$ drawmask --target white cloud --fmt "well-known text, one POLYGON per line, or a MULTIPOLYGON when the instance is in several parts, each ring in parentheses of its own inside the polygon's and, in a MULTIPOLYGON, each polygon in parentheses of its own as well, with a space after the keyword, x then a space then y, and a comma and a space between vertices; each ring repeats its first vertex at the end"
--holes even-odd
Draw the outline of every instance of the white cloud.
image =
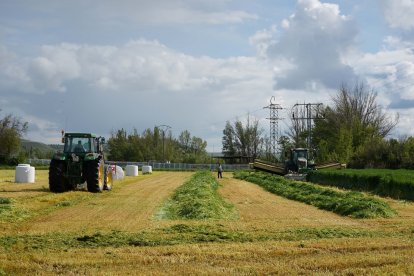
POLYGON ((267 57, 267 53, 270 45, 276 43, 275 36, 277 32, 277 28, 275 24, 268 29, 265 29, 258 31, 252 36, 249 39, 250 44, 254 46, 255 46, 258 56, 262 58, 266 58, 267 57))
POLYGON ((14 88, 17 83, 20 87, 30 81, 29 76, 28 76, 24 67, 24 62, 12 52, 5 47, 0 45, 0 86, 4 87, 4 89, 14 88))
POLYGON ((414 95, 412 87, 414 84, 414 51, 412 50, 414 47, 407 42, 401 41, 394 37, 387 37, 384 41, 384 48, 376 53, 368 53, 362 54, 352 62, 356 72, 360 75, 365 77, 370 85, 375 89, 380 91, 383 96, 389 98, 383 101, 387 102, 393 106, 398 107, 397 101, 404 100, 414 100, 414 95))
MULTIPOLYGON (((98 3, 91 1, 71 0, 55 1, 41 0, 32 5, 25 3, 24 5, 16 4, 19 9, 33 11, 43 15, 49 15, 60 14, 64 17, 68 16, 71 20, 75 17, 77 21, 72 23, 75 26, 88 24, 94 26, 97 22, 103 26, 117 26, 122 25, 126 22, 137 24, 156 25, 183 24, 238 24, 246 21, 259 19, 257 15, 243 10, 230 8, 229 1, 207 1, 185 0, 164 0, 150 1, 124 0, 118 1, 106 0, 102 0, 98 3), (61 11, 65 11, 64 15, 61 11)), ((45 19, 44 24, 56 23, 45 19)), ((36 22, 42 26, 43 23, 36 22)))
POLYGON ((410 136, 414 136, 414 127, 413 129, 414 121, 413 115, 414 111, 414 107, 410 109, 405 109, 397 110, 399 113, 399 119, 398 128, 394 131, 396 136, 405 136, 409 135, 410 136))
POLYGON ((381 2, 385 18, 390 26, 393 28, 399 28, 405 30, 412 30, 414 27, 414 0, 381 0, 381 2))
POLYGON ((217 24, 234 23, 240 23, 247 20, 253 20, 257 19, 257 15, 240 10, 235 10, 227 9, 224 1, 208 1, 211 3, 203 3, 199 1, 189 0, 161 0, 157 1, 126 1, 122 6, 118 2, 106 1, 101 5, 101 16, 108 16, 113 19, 128 18, 133 21, 142 23, 157 24, 167 24, 176 23, 180 24, 197 23, 217 24))
POLYGON ((348 17, 341 14, 337 4, 322 3, 318 0, 299 0, 294 14, 282 21, 283 30, 276 34, 270 30, 266 32, 262 31, 253 36, 251 41, 255 42, 259 51, 266 49, 268 58, 282 74, 275 76, 276 88, 300 89, 309 87, 313 84, 330 88, 337 88, 342 82, 346 82, 355 77, 352 68, 345 63, 345 58, 349 51, 353 49, 357 31, 353 21, 348 17), (259 41, 257 37, 266 38, 259 41), (260 34, 267 34, 266 37, 260 34))
POLYGON ((399 123, 393 135, 413 135, 414 113, 414 91, 412 87, 414 86, 414 48, 412 43, 402 40, 396 37, 385 37, 384 44, 382 49, 375 53, 360 53, 360 55, 354 57, 351 63, 356 73, 367 81, 368 85, 378 93, 378 103, 382 105, 386 112, 394 116, 399 112, 399 123))
POLYGON ((131 129, 136 127, 140 130, 162 123, 171 125, 177 131, 188 129, 195 135, 208 139, 210 134, 209 129, 216 122, 222 122, 216 128, 222 129, 226 120, 236 115, 263 106, 272 91, 272 71, 266 64, 253 57, 235 57, 224 59, 215 59, 207 56, 195 57, 175 51, 156 41, 140 39, 120 46, 104 46, 77 44, 63 44, 43 46, 40 56, 29 59, 16 57, 17 60, 24 60, 19 68, 29 79, 25 86, 21 87, 16 76, 0 73, 0 77, 15 85, 11 91, 22 90, 27 93, 14 93, 12 104, 19 106, 21 114, 27 114, 33 137, 42 137, 44 133, 50 134, 50 128, 56 128, 56 132, 65 127, 74 131, 91 131, 107 135, 113 129, 131 129), (50 124, 46 124, 40 120, 50 120, 50 124))

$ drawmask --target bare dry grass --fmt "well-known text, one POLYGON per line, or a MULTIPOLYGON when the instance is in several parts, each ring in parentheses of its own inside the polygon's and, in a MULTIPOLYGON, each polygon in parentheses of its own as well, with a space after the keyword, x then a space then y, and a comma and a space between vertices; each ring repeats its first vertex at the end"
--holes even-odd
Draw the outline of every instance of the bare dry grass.
MULTIPOLYGON (((46 215, 40 216, 34 220, 29 222, 25 226, 27 233, 41 233, 58 231, 77 232, 87 233, 95 231, 108 230, 131 231, 135 231, 158 225, 157 221, 152 218, 157 209, 163 202, 177 187, 181 185, 183 180, 191 174, 187 172, 171 173, 161 173, 155 172, 154 175, 147 175, 138 177, 131 183, 117 187, 115 186, 113 191, 95 195, 87 193, 92 198, 74 206, 69 208, 62 208, 52 213, 46 215)), ((131 176, 125 180, 132 181, 131 176)), ((74 192, 83 194, 86 192, 74 192)))
POLYGON ((229 177, 222 180, 223 186, 220 191, 222 195, 232 203, 240 213, 240 222, 234 223, 254 225, 258 228, 267 229, 277 229, 298 226, 361 226, 364 225, 357 220, 337 215, 331 212, 322 210, 305 204, 300 202, 294 201, 269 193, 259 186, 245 181, 240 181, 233 178, 229 177))
POLYGON ((354 219, 341 216, 271 194, 256 185, 233 179, 230 173, 225 173, 219 191, 225 200, 233 204, 240 218, 236 220, 191 221, 187 220, 159 220, 154 216, 165 201, 192 174, 187 172, 156 172, 152 175, 127 178, 123 181, 116 183, 113 191, 99 194, 77 191, 61 194, 52 194, 47 189, 47 171, 38 173, 36 184, 13 184, 9 171, 0 171, 0 197, 12 198, 14 210, 24 210, 26 216, 18 220, 5 220, 0 215, 0 274, 35 275, 75 274, 98 275, 154 275, 165 274, 188 275, 200 274, 229 275, 274 274, 367 275, 390 274, 411 274, 414 268, 414 203, 387 199, 388 203, 399 212, 396 217, 385 219, 354 219))
POLYGON ((178 275, 211 274, 218 275, 285 274, 319 274, 323 275, 336 274, 363 274, 367 275, 390 274, 410 274, 414 266, 414 246, 398 239, 355 239, 351 240, 335 239, 299 242, 268 242, 221 244, 214 243, 151 247, 137 247, 70 249, 66 251, 28 251, 19 253, 20 260, 18 262, 16 254, 1 253, 0 257, 4 260, 3 267, 6 271, 13 271, 17 274, 50 274, 147 275, 174 274, 178 275))

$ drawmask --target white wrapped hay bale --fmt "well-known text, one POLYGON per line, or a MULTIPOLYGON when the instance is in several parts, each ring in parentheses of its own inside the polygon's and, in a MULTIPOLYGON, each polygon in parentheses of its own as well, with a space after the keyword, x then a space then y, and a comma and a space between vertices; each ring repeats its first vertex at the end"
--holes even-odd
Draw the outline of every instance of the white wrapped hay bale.
POLYGON ((152 172, 152 166, 146 165, 148 166, 142 166, 142 174, 148 174, 146 173, 151 174, 152 172))
POLYGON ((116 165, 111 165, 113 174, 113 180, 121 180, 123 179, 125 175, 123 170, 120 166, 116 165))
POLYGON ((125 170, 126 174, 126 176, 138 176, 138 166, 134 165, 127 165, 125 170))
POLYGON ((18 183, 35 183, 35 168, 33 167, 28 164, 18 164, 15 171, 15 182, 18 183))

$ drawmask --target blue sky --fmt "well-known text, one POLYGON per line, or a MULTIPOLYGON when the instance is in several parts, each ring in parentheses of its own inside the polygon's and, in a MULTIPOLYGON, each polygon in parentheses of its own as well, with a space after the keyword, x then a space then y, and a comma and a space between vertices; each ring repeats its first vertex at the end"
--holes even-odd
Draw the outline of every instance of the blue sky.
MULTIPOLYGON (((207 141, 209 150, 220 148, 222 133, 226 120, 245 119, 247 114, 258 119, 266 133, 268 128, 266 111, 262 109, 273 95, 287 111, 296 102, 321 102, 328 104, 340 85, 346 83, 352 86, 356 80, 363 81, 378 93, 378 101, 390 116, 400 115, 400 122, 392 136, 414 135, 414 88, 414 10, 414 0, 367 0, 329 1, 309 0, 287 1, 246 1, 215 0, 207 1, 180 0, 136 1, 131 0, 113 1, 54 1, 48 0, 20 1, 0 1, 0 108, 3 114, 12 113, 29 122, 29 131, 26 138, 47 143, 58 143, 60 129, 65 128, 69 131, 87 131, 109 136, 110 132, 122 128, 131 131, 135 128, 139 131, 162 124, 170 125, 175 136, 185 129, 207 141)), ((289 122, 283 122, 281 127, 285 129, 289 122)))

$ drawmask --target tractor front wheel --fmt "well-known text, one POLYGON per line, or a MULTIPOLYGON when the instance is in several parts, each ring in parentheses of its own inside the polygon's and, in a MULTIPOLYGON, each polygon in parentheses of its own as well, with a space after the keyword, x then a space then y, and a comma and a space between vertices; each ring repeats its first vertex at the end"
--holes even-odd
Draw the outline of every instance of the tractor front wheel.
POLYGON ((88 161, 87 166, 86 178, 87 186, 88 191, 91 192, 96 193, 101 192, 104 188, 104 164, 103 160, 91 160, 93 161, 88 161))
POLYGON ((64 171, 64 163, 56 160, 52 159, 50 163, 49 172, 49 190, 55 193, 60 193, 64 192, 68 190, 68 188, 65 184, 64 171))

